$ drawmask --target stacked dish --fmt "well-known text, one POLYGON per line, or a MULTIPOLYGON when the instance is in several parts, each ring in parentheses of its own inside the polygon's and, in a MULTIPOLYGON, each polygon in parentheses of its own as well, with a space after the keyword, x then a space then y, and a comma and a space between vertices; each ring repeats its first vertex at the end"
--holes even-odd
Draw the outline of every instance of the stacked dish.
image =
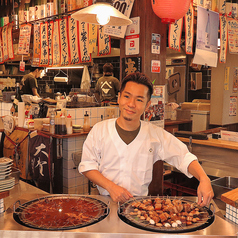
POLYGON ((7 177, 11 175, 12 169, 11 170, 12 162, 13 160, 9 158, 3 157, 1 158, 0 159, 0 192, 6 191, 12 189, 15 183, 15 178, 13 177, 7 177))

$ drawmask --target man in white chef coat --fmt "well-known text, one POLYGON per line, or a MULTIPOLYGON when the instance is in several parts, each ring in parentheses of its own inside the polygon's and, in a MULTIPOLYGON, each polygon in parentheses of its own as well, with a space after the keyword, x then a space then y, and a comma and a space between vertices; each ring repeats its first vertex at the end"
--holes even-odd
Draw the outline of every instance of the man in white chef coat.
POLYGON ((195 176, 200 182, 197 190, 198 198, 198 202, 201 206, 208 205, 213 196, 214 196, 210 180, 198 162, 197 157, 189 152, 186 145, 164 129, 156 126, 149 122, 141 121, 140 118, 144 111, 149 107, 151 103, 150 99, 153 92, 153 86, 149 78, 143 74, 139 72, 127 75, 122 82, 120 91, 118 95, 118 101, 120 112, 120 117, 103 121, 96 124, 92 129, 88 135, 83 146, 82 160, 79 166, 79 172, 83 174, 90 180, 97 185, 101 195, 110 195, 114 202, 124 202, 134 196, 147 196, 148 192, 148 187, 152 179, 153 164, 160 159, 174 166, 189 177, 195 176))

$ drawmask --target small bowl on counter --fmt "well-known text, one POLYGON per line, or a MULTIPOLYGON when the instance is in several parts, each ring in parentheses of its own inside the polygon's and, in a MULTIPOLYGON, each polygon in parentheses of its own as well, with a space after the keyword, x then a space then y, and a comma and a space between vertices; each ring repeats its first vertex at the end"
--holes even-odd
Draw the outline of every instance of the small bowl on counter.
POLYGON ((82 133, 83 131, 83 127, 80 125, 72 125, 73 133, 82 133))

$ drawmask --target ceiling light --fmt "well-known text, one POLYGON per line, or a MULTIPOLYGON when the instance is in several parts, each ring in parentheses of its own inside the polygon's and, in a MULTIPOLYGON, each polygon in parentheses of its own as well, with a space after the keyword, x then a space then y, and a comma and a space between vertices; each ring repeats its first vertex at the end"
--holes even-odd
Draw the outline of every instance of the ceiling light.
POLYGON ((81 22, 91 23, 93 24, 100 25, 121 26, 128 25, 132 24, 132 21, 127 17, 111 5, 111 0, 97 0, 97 3, 78 11, 72 14, 72 18, 81 22))

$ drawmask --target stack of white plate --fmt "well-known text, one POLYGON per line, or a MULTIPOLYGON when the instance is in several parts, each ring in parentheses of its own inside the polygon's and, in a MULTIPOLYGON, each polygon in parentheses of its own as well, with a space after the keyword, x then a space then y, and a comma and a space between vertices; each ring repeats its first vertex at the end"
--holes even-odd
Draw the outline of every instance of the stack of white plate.
POLYGON ((15 178, 13 177, 8 177, 11 175, 12 169, 11 170, 12 162, 13 160, 9 158, 3 157, 1 158, 0 159, 0 192, 6 191, 12 189, 15 183, 15 178))

